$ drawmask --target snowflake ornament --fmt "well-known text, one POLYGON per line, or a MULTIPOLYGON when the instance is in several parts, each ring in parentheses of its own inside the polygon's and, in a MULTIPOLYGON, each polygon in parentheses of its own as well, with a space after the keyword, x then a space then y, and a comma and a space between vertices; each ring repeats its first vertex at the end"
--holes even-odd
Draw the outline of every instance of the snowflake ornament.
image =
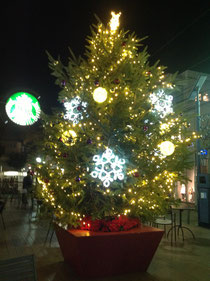
POLYGON ((76 96, 78 97, 73 98, 71 101, 63 103, 66 110, 66 114, 64 115, 64 119, 67 119, 73 122, 73 124, 78 124, 80 120, 81 120, 85 117, 83 117, 83 113, 87 113, 86 112, 87 103, 81 101, 80 97, 76 96))
POLYGON ((153 105, 154 105, 154 110, 153 108, 152 112, 158 112, 161 118, 163 118, 168 114, 173 113, 173 109, 172 104, 173 96, 171 95, 166 95, 164 91, 162 90, 158 91, 160 92, 150 94, 150 100, 153 105))
POLYGON ((94 178, 99 178, 103 183, 104 187, 109 187, 111 182, 112 182, 118 179, 118 180, 122 180, 124 179, 124 175, 123 171, 124 169, 125 159, 121 159, 117 156, 115 155, 111 149, 107 148, 105 152, 101 155, 96 155, 92 158, 95 163, 95 170, 91 172, 91 176, 94 178))

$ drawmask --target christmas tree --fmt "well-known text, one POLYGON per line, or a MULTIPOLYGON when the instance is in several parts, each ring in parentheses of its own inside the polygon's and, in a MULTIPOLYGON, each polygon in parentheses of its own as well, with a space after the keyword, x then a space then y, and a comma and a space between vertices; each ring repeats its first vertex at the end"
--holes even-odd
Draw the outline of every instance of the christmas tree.
POLYGON ((61 88, 59 99, 63 108, 62 112, 57 111, 52 115, 42 115, 44 132, 44 141, 41 154, 42 162, 38 164, 37 170, 40 193, 46 204, 52 211, 57 221, 64 225, 80 226, 81 222, 87 227, 92 228, 86 221, 109 220, 123 216, 145 220, 149 219, 165 212, 175 200, 173 194, 177 181, 186 182, 185 170, 191 166, 191 159, 192 149, 190 145, 197 136, 189 131, 188 124, 181 115, 173 112, 171 91, 174 89, 173 76, 164 74, 165 67, 159 65, 159 62, 151 66, 148 61, 149 56, 146 49, 141 43, 142 39, 138 39, 134 33, 130 34, 119 29, 119 14, 112 13, 111 21, 105 26, 98 18, 98 24, 91 29, 93 35, 88 37, 85 58, 76 59, 72 52, 67 65, 63 65, 60 59, 56 60, 49 55, 49 64, 57 83, 61 88))

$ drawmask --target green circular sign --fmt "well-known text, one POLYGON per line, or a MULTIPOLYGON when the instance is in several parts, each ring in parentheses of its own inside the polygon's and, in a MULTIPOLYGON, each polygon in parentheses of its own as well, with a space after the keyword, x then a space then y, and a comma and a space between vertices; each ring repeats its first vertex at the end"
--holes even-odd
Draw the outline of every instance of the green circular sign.
POLYGON ((9 118, 15 123, 22 126, 31 125, 35 123, 39 118, 41 110, 40 105, 38 101, 35 97, 28 93, 24 92, 19 92, 14 94, 7 100, 6 105, 6 112, 9 118))

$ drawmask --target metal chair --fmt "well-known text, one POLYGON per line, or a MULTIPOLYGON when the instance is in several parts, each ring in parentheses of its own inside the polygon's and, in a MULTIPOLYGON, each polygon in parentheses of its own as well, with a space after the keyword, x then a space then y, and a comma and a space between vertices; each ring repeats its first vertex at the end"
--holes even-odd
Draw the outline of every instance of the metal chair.
POLYGON ((6 204, 6 200, 2 201, 4 200, 0 200, 0 213, 2 221, 2 223, 5 230, 6 228, 3 216, 3 212, 6 204))
POLYGON ((160 217, 155 220, 154 223, 158 228, 159 225, 163 225, 164 226, 165 236, 167 236, 168 239, 168 234, 166 232, 166 228, 167 226, 171 226, 170 230, 171 230, 173 231, 170 231, 171 237, 171 245, 173 245, 173 239, 176 243, 176 230, 174 233, 173 229, 176 224, 176 214, 171 211, 173 210, 170 210, 168 214, 170 215, 170 218, 168 218, 165 216, 160 217))
POLYGON ((26 256, 15 258, 0 261, 0 281, 20 281, 24 280, 37 281, 37 276, 35 266, 34 257, 35 256, 31 255, 30 256, 26 256))
POLYGON ((53 222, 54 217, 52 217, 49 223, 48 229, 44 243, 44 245, 46 245, 48 237, 50 237, 49 241, 49 245, 51 245, 52 239, 55 231, 54 228, 54 220, 53 222), (51 231, 51 235, 50 233, 51 231))

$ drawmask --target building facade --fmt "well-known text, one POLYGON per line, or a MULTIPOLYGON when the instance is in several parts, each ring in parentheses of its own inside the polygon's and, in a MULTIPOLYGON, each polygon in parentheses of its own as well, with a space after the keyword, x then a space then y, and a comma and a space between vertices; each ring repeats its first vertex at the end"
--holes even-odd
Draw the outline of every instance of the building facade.
POLYGON ((197 169, 196 154, 199 153, 200 157, 200 169, 201 173, 210 173, 209 156, 208 152, 210 148, 210 75, 205 73, 198 72, 189 70, 187 70, 182 73, 178 75, 175 83, 177 87, 173 93, 174 99, 174 106, 176 111, 180 112, 183 116, 187 118, 191 130, 198 131, 197 124, 198 116, 197 107, 198 109, 197 97, 192 98, 192 94, 201 76, 206 77, 205 81, 202 86, 199 93, 199 97, 200 105, 199 103, 200 113, 200 128, 198 133, 202 134, 201 135, 200 144, 201 148, 200 151, 196 151, 194 155, 192 155, 194 162, 194 166, 192 170, 187 170, 186 174, 190 180, 190 181, 184 184, 182 183, 177 183, 176 196, 184 201, 191 202, 196 202, 197 195, 196 184, 197 169))

